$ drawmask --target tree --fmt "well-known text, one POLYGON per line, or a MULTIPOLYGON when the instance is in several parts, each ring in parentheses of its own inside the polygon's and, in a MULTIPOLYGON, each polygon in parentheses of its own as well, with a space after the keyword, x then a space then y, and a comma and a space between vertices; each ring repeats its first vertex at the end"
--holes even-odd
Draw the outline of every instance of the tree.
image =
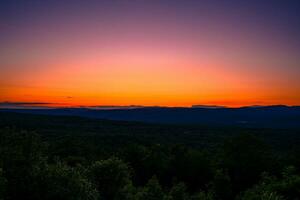
POLYGON ((89 176, 92 181, 96 186, 101 196, 105 199, 116 199, 118 194, 126 185, 130 184, 131 173, 127 165, 121 160, 117 158, 113 157, 106 160, 99 161, 95 162, 90 168, 89 171, 89 176))
POLYGON ((3 177, 2 170, 0 167, 0 200, 3 200, 4 198, 6 187, 6 179, 3 177))
POLYGON ((195 150, 190 150, 186 147, 179 145, 175 145, 171 150, 172 156, 171 158, 169 172, 170 170, 171 175, 180 181, 184 182, 188 187, 190 191, 198 191, 198 189, 204 187, 209 181, 212 177, 212 171, 211 162, 206 152, 195 150))
POLYGON ((186 200, 188 199, 188 195, 186 191, 187 189, 184 183, 179 183, 175 185, 174 185, 171 189, 169 193, 169 199, 172 200, 186 200))
POLYGON ((245 195, 240 199, 243 200, 284 200, 284 198, 276 193, 274 192, 264 191, 260 193, 250 192, 245 193, 245 195))
POLYGON ((271 179, 267 179, 265 178, 264 184, 263 186, 269 191, 275 191, 275 192, 280 194, 289 199, 296 199, 300 197, 300 175, 296 174, 296 169, 292 166, 287 166, 283 171, 280 179, 276 178, 271 179))
POLYGON ((155 175, 159 180, 160 181, 164 183, 166 178, 170 178, 170 177, 166 175, 167 169, 168 171, 169 161, 169 157, 167 153, 167 149, 163 147, 163 146, 159 144, 157 144, 150 146, 147 150, 147 154, 145 155, 144 164, 144 170, 142 175, 148 180, 149 179, 155 175))
POLYGON ((269 148, 264 142, 255 136, 251 135, 244 134, 232 138, 226 141, 223 145, 220 152, 219 161, 219 167, 228 170, 235 192, 237 193, 258 182, 260 178, 261 173, 265 171, 272 171, 272 169, 276 164, 273 159, 269 148))
POLYGON ((21 199, 25 197, 30 198, 32 193, 36 189, 32 187, 33 180, 35 180, 36 174, 45 161, 43 154, 45 148, 38 135, 32 132, 21 131, 17 131, 13 129, 7 129, 0 130, 0 167, 3 171, 3 175, 6 180, 6 194, 9 199, 21 199))
POLYGON ((47 165, 44 169, 40 170, 35 186, 34 197, 33 199, 56 200, 97 200, 99 196, 98 192, 92 184, 84 175, 79 169, 68 167, 67 165, 60 163, 53 165, 47 165))
POLYGON ((116 198, 118 200, 138 200, 137 193, 138 193, 138 189, 133 186, 132 183, 130 183, 128 184, 121 189, 118 193, 118 194, 116 198))
POLYGON ((215 200, 214 195, 213 193, 209 192, 207 193, 203 191, 200 192, 194 195, 189 199, 194 200, 215 200))
POLYGON ((275 176, 269 176, 268 174, 264 173, 262 179, 259 184, 257 184, 253 187, 245 192, 243 194, 241 199, 244 200, 255 200, 259 200, 263 199, 260 197, 264 197, 267 199, 269 198, 273 200, 282 199, 294 200, 300 197, 300 176, 295 173, 295 168, 293 167, 287 167, 282 173, 281 178, 273 177, 275 176))
POLYGON ((222 170, 216 170, 216 172, 214 178, 212 182, 212 190, 214 191, 215 195, 218 199, 222 199, 227 200, 234 198, 232 196, 232 190, 230 178, 227 173, 226 173, 222 170))
POLYGON ((139 200, 163 200, 165 197, 165 195, 158 180, 156 176, 153 176, 148 182, 144 188, 137 194, 139 200))
POLYGON ((189 150, 188 153, 188 163, 187 161, 186 166, 185 173, 186 175, 183 181, 190 187, 192 191, 196 191, 208 184, 209 180, 213 179, 213 174, 212 170, 211 161, 206 153, 207 152, 193 150, 189 150))
POLYGON ((147 150, 144 146, 136 144, 131 144, 125 147, 122 152, 124 160, 129 163, 133 170, 134 171, 133 176, 133 181, 134 183, 139 185, 144 184, 147 182, 147 175, 145 175, 145 159, 147 155, 147 150))

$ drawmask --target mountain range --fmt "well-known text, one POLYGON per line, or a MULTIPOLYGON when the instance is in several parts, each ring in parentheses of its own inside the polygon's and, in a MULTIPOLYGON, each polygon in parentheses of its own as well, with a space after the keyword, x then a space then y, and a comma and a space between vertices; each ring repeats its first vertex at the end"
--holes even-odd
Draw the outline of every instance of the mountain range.
POLYGON ((37 114, 59 116, 76 116, 97 119, 103 119, 125 121, 132 121, 152 123, 171 124, 192 124, 214 126, 235 126, 264 128, 300 128, 300 106, 293 106, 276 105, 272 106, 252 106, 236 108, 232 108, 209 106, 210 107, 200 106, 194 106, 189 108, 179 107, 137 107, 128 109, 124 108, 105 109, 83 108, 61 108, 47 109, 43 108, 27 109, 6 109, 4 108, 0 109, 1 112, 11 112, 37 114))

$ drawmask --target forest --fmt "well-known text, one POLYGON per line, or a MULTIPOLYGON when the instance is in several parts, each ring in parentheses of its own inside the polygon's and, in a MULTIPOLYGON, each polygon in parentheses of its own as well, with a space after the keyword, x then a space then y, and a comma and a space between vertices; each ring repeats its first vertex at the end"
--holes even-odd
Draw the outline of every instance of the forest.
POLYGON ((300 199, 300 129, 262 129, 234 127, 212 127, 192 125, 170 125, 89 119, 77 117, 51 116, 0 112, 0 200, 30 199, 59 200, 295 200, 300 199))

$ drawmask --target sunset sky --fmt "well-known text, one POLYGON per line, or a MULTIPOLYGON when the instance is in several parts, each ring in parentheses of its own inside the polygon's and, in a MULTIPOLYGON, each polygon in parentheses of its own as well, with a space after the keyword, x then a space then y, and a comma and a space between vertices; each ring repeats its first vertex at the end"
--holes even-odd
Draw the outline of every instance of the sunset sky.
POLYGON ((283 104, 300 106, 300 1, 284 0, 254 0, 250 1, 228 0, 112 0, 103 1, 99 0, 42 0, 38 1, 24 0, 9 0, 0 2, 0 102, 23 103, 42 103, 58 106, 132 105, 159 106, 189 106, 197 104, 234 106, 283 104))

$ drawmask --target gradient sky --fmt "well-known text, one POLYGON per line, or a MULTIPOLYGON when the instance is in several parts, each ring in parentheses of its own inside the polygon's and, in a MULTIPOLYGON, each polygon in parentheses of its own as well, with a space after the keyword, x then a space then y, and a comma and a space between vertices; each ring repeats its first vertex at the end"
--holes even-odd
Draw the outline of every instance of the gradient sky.
POLYGON ((249 1, 228 0, 224 1, 216 0, 111 0, 103 1, 75 0, 71 1, 61 0, 20 1, 8 0, 0 2, 0 102, 21 102, 50 103, 54 105, 88 106, 95 105, 133 105, 188 106, 196 104, 208 104, 234 106, 279 104, 300 105, 300 1, 253 0, 249 1))

